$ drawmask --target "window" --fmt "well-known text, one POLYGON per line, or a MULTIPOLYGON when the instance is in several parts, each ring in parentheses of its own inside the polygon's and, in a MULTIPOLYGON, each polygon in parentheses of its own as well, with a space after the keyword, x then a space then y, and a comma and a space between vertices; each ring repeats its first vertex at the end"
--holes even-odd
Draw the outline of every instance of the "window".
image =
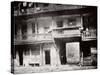
POLYGON ((50 5, 47 3, 46 3, 42 6, 47 7, 50 5))
POLYGON ((22 35, 23 34, 27 32, 27 25, 22 25, 21 27, 22 31, 22 35))
POLYGON ((44 31, 47 32, 48 32, 49 28, 50 27, 44 27, 44 31))
POLYGON ((68 25, 71 26, 75 26, 76 24, 76 18, 69 18, 68 21, 68 25))
POLYGON ((31 55, 39 55, 40 54, 40 50, 38 49, 39 50, 35 49, 33 50, 31 50, 31 55))
POLYGON ((15 32, 14 35, 17 35, 18 29, 20 29, 15 23, 14 32, 15 32))
POLYGON ((27 35, 26 37, 27 31, 27 25, 26 24, 21 26, 22 32, 22 37, 23 39, 27 39, 27 35))
POLYGON ((63 21, 57 21, 57 27, 63 27, 63 21))
POLYGON ((35 33, 35 23, 33 23, 32 26, 32 33, 35 33))
POLYGON ((25 50, 25 55, 30 55, 30 50, 25 50))
POLYGON ((31 48, 31 55, 39 55, 40 54, 40 50, 38 46, 35 45, 35 47, 31 48))

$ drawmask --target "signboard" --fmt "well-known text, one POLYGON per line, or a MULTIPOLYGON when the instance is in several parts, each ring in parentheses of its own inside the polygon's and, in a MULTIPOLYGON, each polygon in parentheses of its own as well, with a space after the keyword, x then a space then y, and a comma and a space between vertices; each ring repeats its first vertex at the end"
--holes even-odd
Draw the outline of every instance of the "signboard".
POLYGON ((66 43, 66 53, 67 63, 78 63, 80 60, 80 55, 79 42, 73 42, 69 43, 66 43))

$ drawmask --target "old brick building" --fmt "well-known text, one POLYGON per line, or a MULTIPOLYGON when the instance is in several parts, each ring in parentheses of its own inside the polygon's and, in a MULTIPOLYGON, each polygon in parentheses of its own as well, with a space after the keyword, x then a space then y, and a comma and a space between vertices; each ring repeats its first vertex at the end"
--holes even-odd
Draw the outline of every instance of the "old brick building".
POLYGON ((49 66, 57 66, 70 64, 83 65, 97 65, 96 59, 97 53, 97 9, 94 5, 94 7, 90 6, 70 5, 52 4, 45 3, 41 3, 21 2, 12 2, 12 48, 11 52, 12 58, 12 62, 15 68, 16 67, 26 67, 30 66, 34 67, 49 66))

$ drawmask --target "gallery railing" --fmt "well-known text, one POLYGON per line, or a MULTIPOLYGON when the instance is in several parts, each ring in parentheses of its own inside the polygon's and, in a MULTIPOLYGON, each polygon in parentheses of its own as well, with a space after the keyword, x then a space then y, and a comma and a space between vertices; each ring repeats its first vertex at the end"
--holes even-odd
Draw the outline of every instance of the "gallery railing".
POLYGON ((62 5, 64 6, 60 5, 50 5, 46 7, 35 7, 24 9, 19 9, 14 11, 14 16, 25 15, 37 13, 46 12, 51 11, 55 11, 58 10, 56 11, 60 10, 64 10, 75 9, 79 9, 83 7, 81 6, 70 6, 62 5))
POLYGON ((76 28, 59 28, 53 29, 53 33, 52 31, 53 35, 53 37, 62 37, 60 38, 65 37, 72 37, 81 36, 81 31, 80 33, 79 27, 74 27, 76 28))
POLYGON ((94 41, 97 37, 97 31, 95 30, 90 30, 86 31, 83 31, 82 36, 82 40, 93 40, 94 38, 94 41))
POLYGON ((48 40, 52 40, 52 36, 53 35, 49 34, 45 33, 47 34, 33 34, 27 35, 29 34, 25 35, 16 35, 14 39, 16 41, 37 41, 48 40))

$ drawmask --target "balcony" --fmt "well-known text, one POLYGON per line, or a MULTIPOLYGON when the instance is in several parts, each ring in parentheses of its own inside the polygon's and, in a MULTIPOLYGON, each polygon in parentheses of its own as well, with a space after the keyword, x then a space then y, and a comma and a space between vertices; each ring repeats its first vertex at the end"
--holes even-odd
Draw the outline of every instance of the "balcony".
POLYGON ((41 6, 43 7, 39 6, 41 7, 33 7, 25 9, 23 9, 19 10, 19 9, 14 11, 14 16, 26 15, 31 14, 40 13, 54 11, 67 10, 77 9, 81 9, 82 7, 83 6, 79 6, 75 5, 77 6, 73 5, 75 6, 71 5, 59 5, 49 4, 49 6, 45 7, 41 6))
POLYGON ((87 31, 83 31, 82 35, 82 39, 83 41, 96 40, 97 39, 97 35, 96 30, 89 30, 87 31))
POLYGON ((33 34, 31 35, 16 35, 14 39, 14 44, 24 44, 25 42, 25 44, 38 43, 47 42, 51 42, 52 40, 52 35, 50 34, 33 34))
POLYGON ((56 38, 63 38, 76 37, 81 37, 81 33, 80 32, 79 27, 74 27, 76 28, 59 28, 53 29, 53 37, 56 38))

